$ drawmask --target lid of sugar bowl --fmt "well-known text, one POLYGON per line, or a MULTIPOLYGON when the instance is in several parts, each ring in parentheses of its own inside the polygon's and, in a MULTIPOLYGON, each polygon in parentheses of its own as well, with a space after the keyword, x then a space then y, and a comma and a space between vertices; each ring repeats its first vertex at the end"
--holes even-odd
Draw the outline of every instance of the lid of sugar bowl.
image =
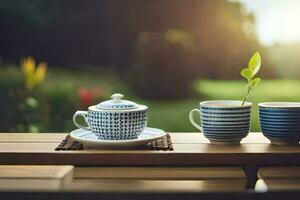
MULTIPOLYGON (((105 101, 100 103, 95 106, 96 109, 107 110, 128 110, 137 109, 140 107, 137 103, 130 101, 121 99, 125 96, 121 94, 116 93, 118 94, 114 94, 110 97, 113 99, 105 101)), ((142 107, 146 107, 144 106, 142 106, 142 107)))

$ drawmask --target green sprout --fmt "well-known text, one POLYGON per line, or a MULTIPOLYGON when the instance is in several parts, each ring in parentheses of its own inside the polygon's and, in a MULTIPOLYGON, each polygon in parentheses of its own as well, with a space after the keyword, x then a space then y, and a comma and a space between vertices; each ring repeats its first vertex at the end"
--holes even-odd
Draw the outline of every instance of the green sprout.
POLYGON ((258 85, 261 80, 261 78, 255 76, 258 72, 260 70, 261 64, 261 57, 259 53, 260 52, 255 52, 254 54, 249 61, 248 66, 248 67, 241 70, 241 76, 242 76, 247 79, 248 83, 247 86, 247 92, 245 97, 242 103, 242 107, 243 106, 250 94, 253 88, 258 85))

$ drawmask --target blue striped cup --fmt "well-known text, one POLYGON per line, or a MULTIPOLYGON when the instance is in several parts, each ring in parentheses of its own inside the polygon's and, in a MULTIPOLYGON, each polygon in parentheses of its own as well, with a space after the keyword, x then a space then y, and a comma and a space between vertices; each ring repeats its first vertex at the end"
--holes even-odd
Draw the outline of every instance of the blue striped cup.
POLYGON ((272 144, 283 145, 295 144, 299 144, 300 136, 300 102, 267 102, 259 104, 259 111, 261 128, 264 135, 266 137, 270 140, 272 144))
POLYGON ((189 119, 192 125, 193 125, 202 132, 206 138, 210 140, 211 143, 216 144, 239 144, 242 139, 247 136, 250 130, 251 108, 252 104, 246 101, 242 107, 242 101, 222 100, 217 100, 215 101, 210 101, 200 102, 200 109, 193 109, 189 114, 189 119), (200 121, 201 125, 199 125, 194 121, 193 115, 196 111, 199 114, 201 119, 200 121))

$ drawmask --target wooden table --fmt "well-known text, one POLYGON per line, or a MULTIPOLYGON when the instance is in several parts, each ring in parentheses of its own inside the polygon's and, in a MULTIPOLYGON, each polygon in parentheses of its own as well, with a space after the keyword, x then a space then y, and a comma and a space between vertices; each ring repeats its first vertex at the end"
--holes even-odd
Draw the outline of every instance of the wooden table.
POLYGON ((292 190, 299 191, 300 189, 300 167, 263 167, 258 170, 258 178, 262 180, 265 185, 268 191, 281 191, 286 190, 290 191, 292 190))
MULTIPOLYGON (((260 133, 251 133, 238 145, 229 146, 211 145, 207 139, 200 133, 170 133, 174 148, 174 151, 133 150, 94 150, 72 151, 53 151, 66 136, 66 134, 53 133, 49 134, 26 134, 4 133, 0 135, 0 164, 13 164, 18 165, 22 164, 65 165, 72 165, 77 166, 76 171, 81 169, 77 167, 149 167, 153 167, 176 168, 209 167, 239 167, 244 170, 248 180, 247 189, 243 193, 231 192, 227 191, 224 197, 231 199, 245 199, 258 198, 267 199, 270 194, 266 194, 251 192, 257 179, 257 168, 267 166, 300 166, 300 145, 292 146, 279 146, 271 145, 269 141, 260 133)), ((192 195, 199 195, 197 191, 182 192, 185 194, 184 198, 195 197, 192 195)), ((211 199, 218 198, 211 193, 202 191, 202 195, 211 199)), ((147 195, 152 198, 162 198, 153 193, 147 195)), ((279 192, 276 197, 283 197, 284 192, 279 192)), ((289 193, 299 198, 299 193, 289 193)), ((172 192, 173 197, 179 198, 180 194, 174 195, 172 192)), ((1 193, 0 196, 5 195, 7 193, 1 193)), ((144 195, 142 199, 148 199, 144 195)), ((136 197, 128 195, 132 198, 136 197)), ((116 195, 116 198, 121 196, 116 195)))

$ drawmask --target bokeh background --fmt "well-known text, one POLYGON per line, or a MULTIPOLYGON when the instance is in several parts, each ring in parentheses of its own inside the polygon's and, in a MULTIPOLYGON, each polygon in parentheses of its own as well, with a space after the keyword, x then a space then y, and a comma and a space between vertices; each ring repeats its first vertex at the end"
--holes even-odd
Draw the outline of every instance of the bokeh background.
POLYGON ((0 0, 0 132, 68 132, 74 129, 72 118, 74 112, 107 99, 115 92, 124 94, 126 98, 149 106, 148 126, 161 128, 167 131, 197 131, 188 122, 188 114, 191 109, 197 107, 200 100, 231 99, 242 100, 246 91, 246 83, 240 76, 240 70, 247 65, 248 60, 255 51, 259 51, 262 57, 262 67, 259 76, 263 79, 261 84, 254 90, 249 100, 254 103, 252 131, 260 131, 256 103, 266 101, 300 101, 300 25, 300 1, 296 0, 275 1, 271 0, 138 0, 24 0, 12 1, 0 0))

